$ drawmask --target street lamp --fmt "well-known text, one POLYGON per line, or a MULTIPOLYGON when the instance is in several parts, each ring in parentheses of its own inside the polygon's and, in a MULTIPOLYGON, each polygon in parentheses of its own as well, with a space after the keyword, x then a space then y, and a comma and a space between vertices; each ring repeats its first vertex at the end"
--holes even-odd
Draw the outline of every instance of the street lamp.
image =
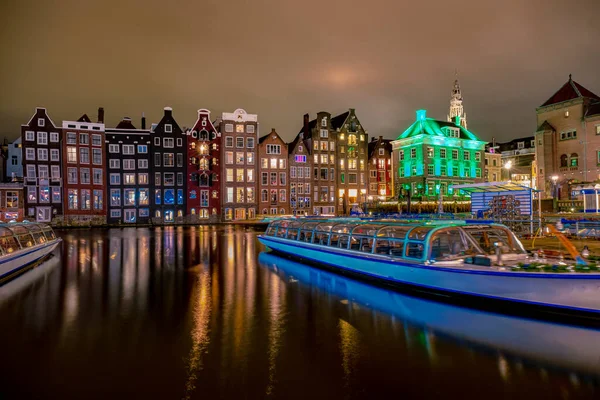
POLYGON ((559 178, 557 175, 552 175, 551 178, 553 185, 553 211, 556 212, 557 210, 557 206, 556 208, 557 202, 557 196, 558 198, 557 191, 557 182, 559 178))
POLYGON ((504 167, 507 171, 508 175, 508 179, 510 182, 511 178, 510 170, 512 167, 512 162, 513 161, 509 160, 505 163, 504 167))

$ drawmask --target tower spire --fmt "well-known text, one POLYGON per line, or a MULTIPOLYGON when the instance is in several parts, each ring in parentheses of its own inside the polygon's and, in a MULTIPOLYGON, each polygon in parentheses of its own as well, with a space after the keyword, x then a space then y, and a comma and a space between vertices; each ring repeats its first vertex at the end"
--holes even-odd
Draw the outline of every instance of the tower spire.
POLYGON ((449 113, 446 119, 450 122, 456 121, 456 117, 460 117, 460 124, 465 128, 467 128, 467 123, 466 114, 463 108, 463 100, 462 96, 459 82, 457 69, 455 69, 455 79, 454 84, 451 95, 449 113))

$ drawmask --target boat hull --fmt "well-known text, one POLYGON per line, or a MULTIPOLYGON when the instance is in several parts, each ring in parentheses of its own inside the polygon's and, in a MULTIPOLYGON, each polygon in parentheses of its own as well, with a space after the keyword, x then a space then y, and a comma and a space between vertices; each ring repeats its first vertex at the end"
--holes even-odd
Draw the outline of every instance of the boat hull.
POLYGON ((600 274, 563 274, 473 270, 408 263, 404 260, 347 250, 324 247, 318 245, 265 236, 260 236, 259 241, 274 251, 342 271, 360 275, 388 284, 413 287, 420 290, 451 295, 474 297, 494 301, 517 303, 552 310, 557 313, 597 319, 600 318, 600 274))
POLYGON ((55 250, 61 240, 59 238, 41 245, 21 250, 9 255, 0 258, 0 281, 3 281, 15 275, 30 266, 37 261, 47 256, 55 250))

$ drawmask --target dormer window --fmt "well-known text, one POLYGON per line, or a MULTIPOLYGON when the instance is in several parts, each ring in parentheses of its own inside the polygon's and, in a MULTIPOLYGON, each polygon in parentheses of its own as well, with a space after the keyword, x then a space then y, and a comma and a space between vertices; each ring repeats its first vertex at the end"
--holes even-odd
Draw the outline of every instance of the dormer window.
POLYGON ((43 118, 38 118, 38 127, 44 127, 45 125, 45 119, 43 118))
POLYGON ((524 147, 524 142, 518 142, 517 145, 518 149, 523 149, 524 147))
POLYGON ((165 133, 172 133, 172 125, 170 124, 165 124, 165 133))
POLYGON ((460 129, 454 128, 447 128, 447 132, 449 137, 454 138, 458 138, 460 137, 459 130, 460 129))
POLYGON ((327 117, 323 117, 321 121, 321 126, 323 127, 327 127, 327 117))

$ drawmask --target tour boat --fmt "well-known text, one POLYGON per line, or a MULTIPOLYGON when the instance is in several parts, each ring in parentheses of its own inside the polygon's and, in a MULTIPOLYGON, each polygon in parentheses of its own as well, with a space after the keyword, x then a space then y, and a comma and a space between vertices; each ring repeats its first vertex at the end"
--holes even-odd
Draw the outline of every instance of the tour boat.
POLYGON ((24 223, 12 223, 0 224, 0 282, 12 277, 26 268, 48 256, 58 245, 62 239, 57 238, 51 227, 43 224, 22 222, 24 223))
POLYGON ((535 310, 548 311, 555 315, 583 317, 595 321, 600 321, 600 274, 597 265, 569 265, 564 261, 552 262, 529 255, 515 235, 505 225, 462 221, 346 221, 342 219, 326 220, 280 220, 271 222, 264 235, 259 236, 259 241, 273 251, 298 258, 340 271, 355 274, 387 284, 406 287, 429 293, 440 294, 463 300, 475 298, 479 301, 468 303, 476 306, 487 304, 495 306, 516 305, 527 311, 535 310))

